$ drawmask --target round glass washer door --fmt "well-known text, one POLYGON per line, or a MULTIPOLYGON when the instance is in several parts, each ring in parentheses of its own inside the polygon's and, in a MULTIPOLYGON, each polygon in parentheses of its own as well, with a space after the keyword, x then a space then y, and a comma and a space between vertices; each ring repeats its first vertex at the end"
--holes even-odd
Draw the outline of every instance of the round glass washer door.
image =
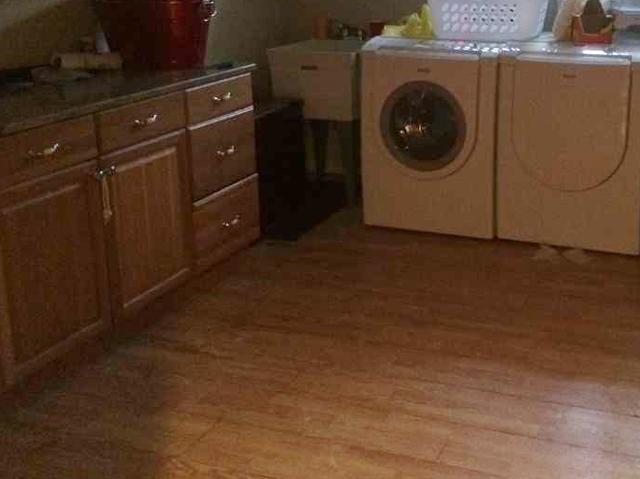
POLYGON ((464 144, 466 133, 466 124, 463 110, 454 96, 441 86, 428 82, 410 82, 395 90, 386 100, 382 110, 380 124, 382 136, 387 148, 397 161, 410 169, 425 172, 441 170, 456 160, 464 144))

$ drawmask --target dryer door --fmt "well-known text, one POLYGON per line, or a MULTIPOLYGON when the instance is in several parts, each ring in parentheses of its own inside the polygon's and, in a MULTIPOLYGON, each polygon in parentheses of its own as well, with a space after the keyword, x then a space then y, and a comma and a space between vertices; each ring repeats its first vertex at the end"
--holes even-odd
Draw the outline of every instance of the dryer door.
POLYGON ((378 54, 375 99, 379 138, 391 161, 404 173, 418 179, 439 179, 454 173, 465 164, 475 146, 478 103, 479 59, 478 54, 450 53, 411 54, 402 52, 378 54))
POLYGON ((624 58, 554 56, 552 55, 520 55, 515 63, 514 76, 512 142, 519 163, 528 174, 547 187, 561 191, 585 191, 596 187, 607 181, 616 171, 624 159, 627 144, 631 70, 629 60, 624 58))

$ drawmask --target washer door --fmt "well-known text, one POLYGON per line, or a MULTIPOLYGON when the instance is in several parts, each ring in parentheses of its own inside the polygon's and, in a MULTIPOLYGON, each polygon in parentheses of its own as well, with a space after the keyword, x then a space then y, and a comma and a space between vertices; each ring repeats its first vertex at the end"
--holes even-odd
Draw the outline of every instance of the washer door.
POLYGON ((442 170, 450 166, 457 158, 464 144, 466 135, 466 124, 463 111, 456 98, 441 86, 427 81, 416 81, 404 85, 395 90, 387 99, 382 110, 380 124, 381 134, 387 148, 394 158, 403 165, 413 170, 424 172, 442 170))
POLYGON ((401 173, 416 180, 437 181, 456 173, 467 163, 476 144, 479 98, 480 72, 480 55, 476 53, 456 52, 426 52, 417 48, 409 52, 399 51, 380 52, 370 59, 368 73, 371 84, 368 98, 362 100, 370 105, 373 122, 370 126, 375 132, 379 147, 384 149, 383 161, 388 162, 401 173))
POLYGON ((625 58, 575 57, 530 54, 518 57, 514 70, 514 86, 512 108, 512 143, 517 159, 525 172, 547 187, 558 191, 577 192, 595 188, 607 181, 617 170, 624 160, 627 146, 631 73, 629 60, 625 58))

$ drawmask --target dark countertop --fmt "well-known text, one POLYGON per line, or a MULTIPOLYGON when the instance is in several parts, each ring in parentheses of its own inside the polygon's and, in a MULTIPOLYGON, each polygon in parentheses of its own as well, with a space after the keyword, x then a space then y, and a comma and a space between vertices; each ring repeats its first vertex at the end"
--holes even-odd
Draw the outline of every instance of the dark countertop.
POLYGON ((62 85, 37 85, 22 91, 4 94, 0 90, 0 136, 5 136, 36 127, 85 115, 208 83, 251 72, 257 67, 253 64, 235 64, 231 67, 223 69, 211 67, 180 71, 125 71, 101 73, 92 78, 62 85))

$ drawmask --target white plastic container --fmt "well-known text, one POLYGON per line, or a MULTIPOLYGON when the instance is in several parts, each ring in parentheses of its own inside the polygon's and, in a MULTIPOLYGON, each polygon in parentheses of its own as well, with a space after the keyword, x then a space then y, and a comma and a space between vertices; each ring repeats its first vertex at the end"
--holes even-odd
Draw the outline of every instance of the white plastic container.
POLYGON ((538 36, 543 29, 549 0, 521 0, 499 1, 465 0, 430 0, 434 31, 440 39, 461 40, 495 41, 526 40, 538 36))

